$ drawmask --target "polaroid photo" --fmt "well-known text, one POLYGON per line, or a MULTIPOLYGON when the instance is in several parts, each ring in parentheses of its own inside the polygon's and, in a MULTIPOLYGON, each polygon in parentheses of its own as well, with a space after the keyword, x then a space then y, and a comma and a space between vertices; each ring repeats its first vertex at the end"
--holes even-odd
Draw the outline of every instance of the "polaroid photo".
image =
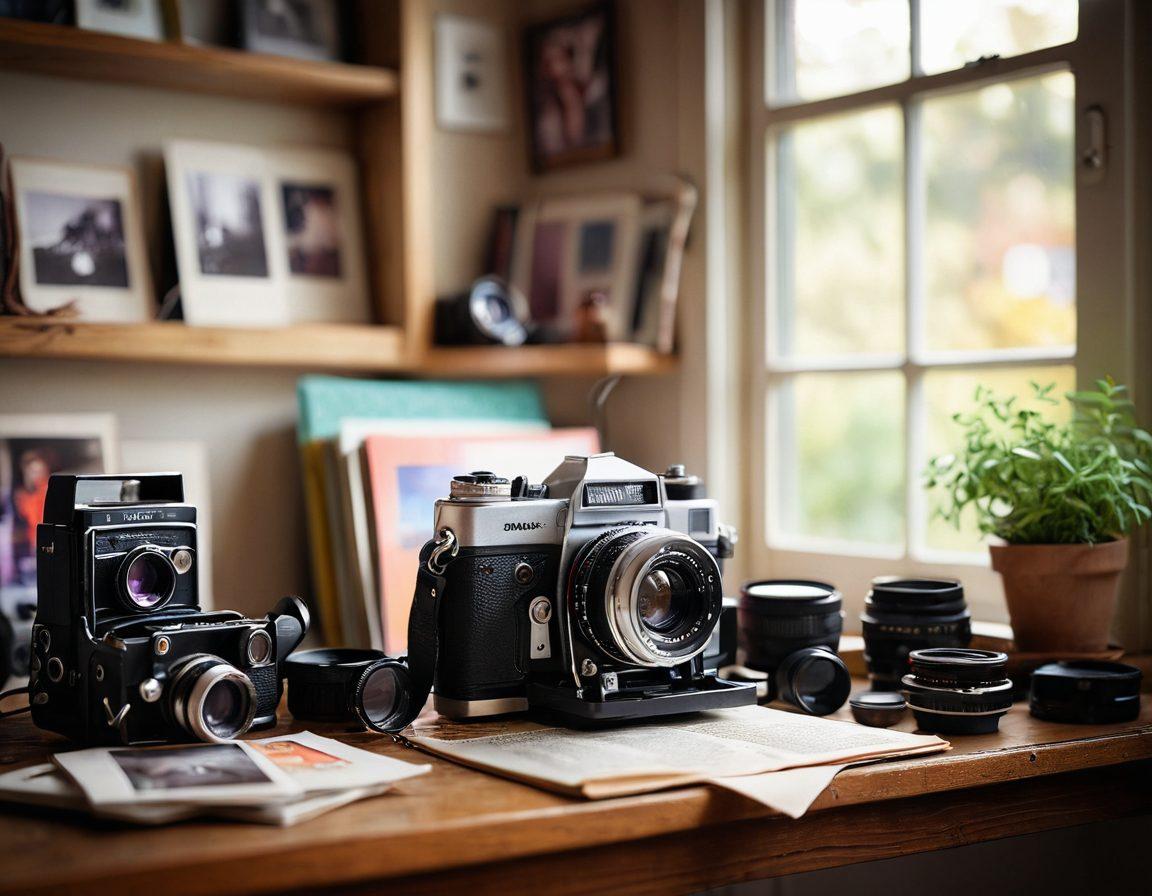
POLYGON ((20 248, 20 288, 25 303, 32 311, 47 312, 73 302, 82 320, 111 322, 140 322, 155 318, 155 307, 135 177, 129 168, 84 165, 14 156, 10 166, 20 248))
POLYGON ((247 741, 247 745, 258 751, 294 780, 308 793, 357 788, 375 788, 396 783, 401 780, 427 773, 432 766, 413 764, 353 747, 336 740, 322 737, 308 731, 269 738, 247 741))
POLYGON ((282 263, 286 272, 284 288, 289 322, 314 322, 369 323, 373 319, 368 292, 357 169, 352 157, 346 153, 320 149, 267 149, 266 169, 274 182, 276 220, 281 238, 282 263))
POLYGON ((159 0, 76 0, 76 23, 79 28, 116 34, 129 37, 158 41, 164 39, 164 24, 159 0))
POLYGON ((335 0, 242 0, 243 45, 248 51, 305 59, 335 61, 341 59, 340 4, 335 0))
POLYGON ((184 317, 189 325, 275 327, 288 323, 288 305, 283 293, 284 245, 275 210, 277 199, 273 192, 273 181, 265 172, 266 157, 260 148, 195 141, 172 141, 165 145, 165 162, 184 317))
POLYGON ((83 791, 92 805, 177 802, 189 805, 252 804, 299 798, 304 790, 292 777, 258 751, 241 742, 166 747, 110 749, 100 748, 55 754, 52 759, 83 791))

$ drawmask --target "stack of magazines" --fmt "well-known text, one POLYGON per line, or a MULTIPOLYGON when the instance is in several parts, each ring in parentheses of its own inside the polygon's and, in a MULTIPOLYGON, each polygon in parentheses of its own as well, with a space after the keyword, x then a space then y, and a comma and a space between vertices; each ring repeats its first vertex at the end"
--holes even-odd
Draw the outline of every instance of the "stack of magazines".
POLYGON ((138 748, 98 748, 55 754, 52 763, 34 765, 0 775, 0 800, 83 812, 98 817, 148 825, 165 824, 200 816, 285 826, 304 821, 353 802, 387 792, 399 781, 428 772, 431 766, 413 764, 383 756, 307 732, 247 741, 138 748))

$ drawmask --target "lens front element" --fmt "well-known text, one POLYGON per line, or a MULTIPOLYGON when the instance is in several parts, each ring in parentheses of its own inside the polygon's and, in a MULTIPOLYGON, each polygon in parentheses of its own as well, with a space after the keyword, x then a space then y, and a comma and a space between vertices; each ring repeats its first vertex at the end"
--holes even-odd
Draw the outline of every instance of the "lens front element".
POLYGON ((665 631, 673 628, 682 617, 684 609, 691 597, 687 594, 688 587, 683 577, 673 570, 658 569, 646 575, 640 583, 637 599, 637 606, 640 617, 646 626, 656 631, 665 631))
POLYGON ((386 733, 398 730, 399 724, 407 715, 411 690, 411 682, 407 668, 401 661, 390 658, 385 658, 367 668, 359 679, 353 695, 353 709, 365 727, 386 733))
POLYGON ((175 723, 190 735, 202 741, 219 742, 231 740, 247 731, 255 717, 257 698, 255 688, 249 677, 219 657, 207 654, 196 654, 176 665, 172 673, 172 683, 168 691, 168 710, 175 723))
POLYGON ((147 611, 159 608, 170 599, 175 590, 177 572, 168 557, 153 547, 143 546, 130 551, 121 563, 119 578, 121 598, 128 608, 137 611, 147 611))

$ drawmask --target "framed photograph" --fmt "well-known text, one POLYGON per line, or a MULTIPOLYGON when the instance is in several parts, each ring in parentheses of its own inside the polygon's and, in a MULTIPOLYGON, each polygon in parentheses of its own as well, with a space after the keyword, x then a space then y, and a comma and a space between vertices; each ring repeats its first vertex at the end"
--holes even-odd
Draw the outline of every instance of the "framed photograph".
POLYGON ((244 48, 250 51, 305 59, 334 61, 341 59, 340 9, 337 0, 242 0, 242 40, 244 48))
POLYGON ((280 326, 288 323, 288 303, 283 292, 284 246, 281 229, 276 225, 276 202, 272 180, 265 171, 266 157, 260 148, 191 141, 173 141, 165 147, 165 162, 184 317, 191 325, 250 326, 280 326))
POLYGON ((612 3, 600 3, 583 12, 532 26, 525 31, 525 83, 527 94, 531 154, 534 170, 543 171, 568 165, 611 158, 619 153, 619 118, 616 77, 614 16, 612 3))
POLYGON ((283 239, 282 258, 286 272, 285 292, 289 322, 323 321, 367 324, 372 318, 367 284, 357 170, 353 159, 345 153, 323 150, 269 149, 267 169, 274 181, 273 191, 276 198, 276 224, 283 239))
POLYGON ((508 56, 503 31, 499 25, 479 19, 439 13, 436 18, 436 104, 438 125, 443 129, 488 132, 506 131, 509 126, 508 79, 508 56))
POLYGON ((164 36, 163 18, 159 0, 76 0, 76 26, 84 29, 112 33, 124 36, 152 40, 162 40, 164 36))
POLYGON ((591 293, 602 293, 606 300, 602 309, 609 341, 628 341, 632 337, 642 200, 634 194, 604 194, 585 197, 547 199, 528 212, 518 229, 513 281, 527 294, 532 320, 552 331, 557 338, 570 338, 575 330, 579 310, 591 293))
POLYGON ((237 30, 237 13, 231 0, 162 0, 166 27, 171 38, 190 45, 227 46, 234 44, 237 30))
POLYGON ((153 319, 155 310, 135 177, 128 168, 92 166, 14 156, 10 163, 20 249, 20 286, 25 304, 32 310, 43 313, 72 303, 82 319, 95 321, 136 322, 153 319))
POLYGON ((8 677, 23 677, 28 674, 29 644, 37 597, 36 574, 36 550, 37 528, 42 521, 44 502, 50 475, 57 472, 102 473, 118 466, 118 456, 115 417, 103 414, 43 414, 9 415, 0 415, 0 613, 10 622, 14 635, 12 656, 0 656, 0 681, 8 677))

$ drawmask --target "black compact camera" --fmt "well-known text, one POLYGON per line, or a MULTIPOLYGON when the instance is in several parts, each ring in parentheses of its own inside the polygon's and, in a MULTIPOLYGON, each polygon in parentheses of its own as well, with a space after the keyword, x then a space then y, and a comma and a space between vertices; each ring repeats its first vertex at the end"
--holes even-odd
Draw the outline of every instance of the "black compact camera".
POLYGON ((85 743, 133 744, 179 740, 227 741, 252 728, 273 724, 282 689, 281 663, 303 638, 309 623, 308 609, 297 597, 284 598, 264 619, 250 619, 235 611, 203 611, 199 608, 196 509, 184 502, 182 476, 171 474, 85 476, 54 474, 50 481, 37 543, 38 608, 32 634, 30 700, 35 724, 85 743))
MULTIPOLYGON (((704 496, 699 481, 675 467, 664 478, 609 454, 568 457, 540 486, 479 472, 454 478, 449 499, 436 501, 436 541, 425 550, 424 564, 444 582, 439 607, 439 650, 435 673, 435 707, 444 715, 461 719, 538 708, 586 721, 610 721, 751 704, 755 702, 754 686, 721 680, 702 658, 722 617, 722 559, 731 556, 735 533, 719 523, 716 502, 704 496)), ((417 651, 410 632, 409 655, 417 651)))

